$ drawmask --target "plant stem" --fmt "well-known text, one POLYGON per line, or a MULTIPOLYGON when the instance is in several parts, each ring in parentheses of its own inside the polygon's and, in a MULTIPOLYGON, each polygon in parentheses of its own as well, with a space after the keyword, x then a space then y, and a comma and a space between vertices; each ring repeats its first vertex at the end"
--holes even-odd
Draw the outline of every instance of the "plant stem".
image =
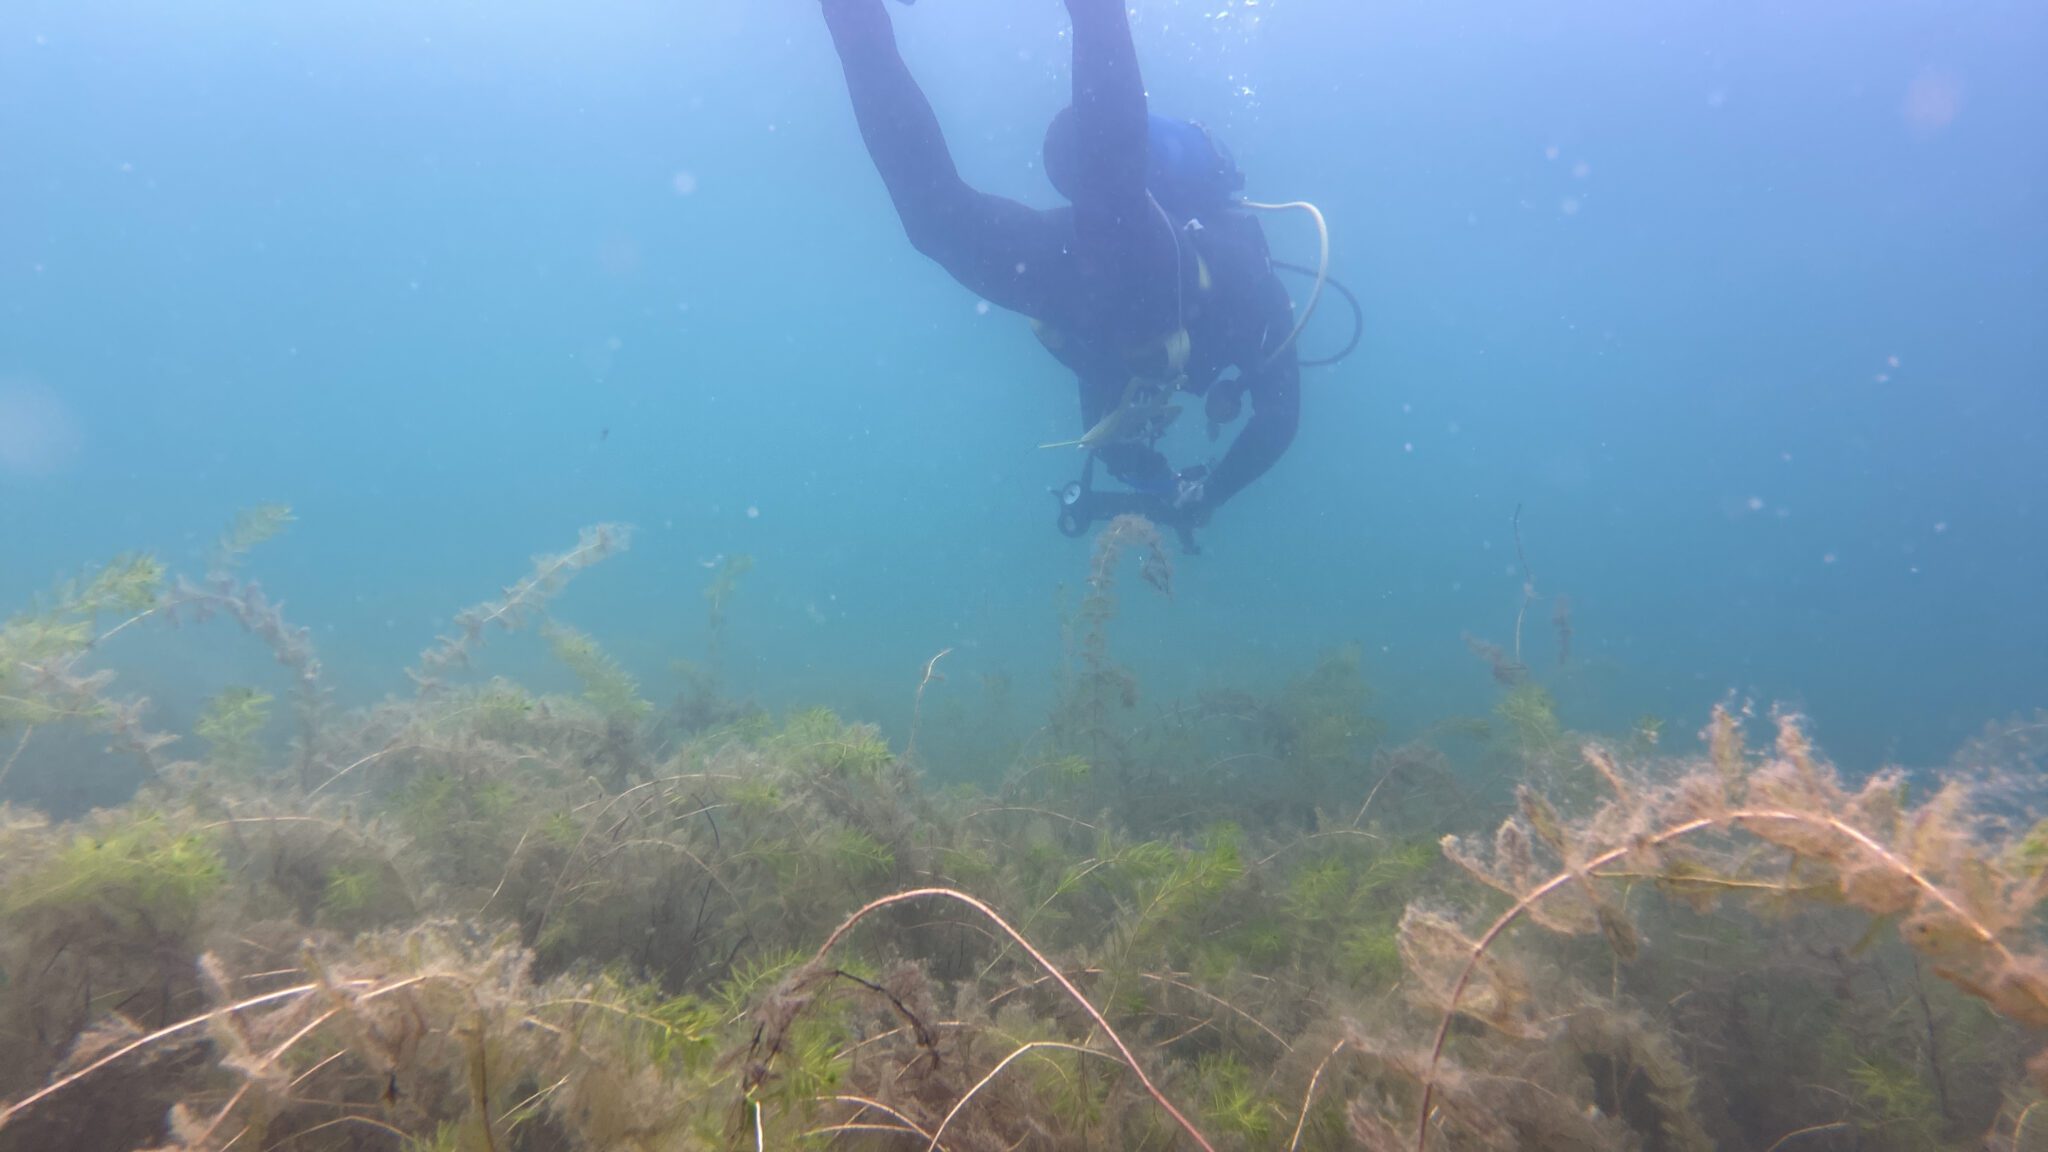
POLYGON ((1147 1092, 1205 1152, 1215 1152, 1214 1147, 1181 1111, 1158 1089, 1135 1056, 1099 1010, 1026 938, 984 902, 964 892, 948 888, 923 888, 903 891, 874 900, 858 910, 830 934, 811 962, 820 964, 835 945, 862 920, 872 913, 897 904, 933 897, 953 900, 965 904, 991 921, 1032 958, 1094 1022, 1111 1041, 1147 1092))

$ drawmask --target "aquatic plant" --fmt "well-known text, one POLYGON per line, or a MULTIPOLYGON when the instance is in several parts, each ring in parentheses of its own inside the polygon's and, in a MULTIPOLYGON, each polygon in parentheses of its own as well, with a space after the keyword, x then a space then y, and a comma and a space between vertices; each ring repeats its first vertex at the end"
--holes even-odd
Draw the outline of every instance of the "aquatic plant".
POLYGON ((945 676, 937 671, 938 663, 953 651, 950 646, 938 652, 926 663, 923 674, 914 693, 911 727, 905 749, 905 759, 914 763, 916 759, 917 738, 922 721, 924 695, 928 686, 935 682, 944 682, 945 676))
POLYGON ((226 531, 218 538, 210 558, 208 576, 215 579, 226 577, 243 562, 254 547, 274 537, 296 519, 288 506, 277 502, 249 507, 237 512, 226 531))
POLYGON ((738 553, 720 557, 712 577, 703 592, 707 608, 706 651, 706 666, 715 677, 723 666, 725 635, 728 619, 728 607, 742 580, 754 568, 755 560, 750 554, 738 553))
POLYGON ((1462 634, 1462 640, 1473 655, 1488 665, 1493 679, 1498 684, 1512 688, 1522 683, 1529 671, 1528 666, 1499 646, 1467 632, 1462 634))
POLYGON ((119 700, 107 694, 113 672, 80 673, 76 667, 94 647, 150 613, 164 583, 163 567, 152 557, 138 554, 118 557, 90 575, 62 581, 38 606, 0 622, 0 735, 16 727, 22 731, 0 771, 3 780, 41 725, 78 722, 110 733, 120 747, 137 755, 155 773, 165 762, 156 754, 175 737, 145 728, 143 720, 147 699, 119 700), (128 618, 103 631, 102 618, 116 613, 128 618))
POLYGON ((1556 662, 1560 667, 1568 663, 1570 657, 1574 632, 1570 598, 1562 593, 1554 597, 1552 623, 1557 642, 1557 655, 1556 662))
POLYGON ((1135 676, 1111 657, 1107 631, 1117 612, 1116 582, 1120 562, 1127 553, 1137 553, 1140 578, 1152 589, 1171 596, 1173 569, 1158 528, 1140 515, 1118 515, 1098 534, 1092 553, 1088 579, 1088 591, 1068 629, 1068 659, 1052 721, 1056 746, 1078 754, 1101 766, 1128 759, 1123 740, 1110 726, 1114 711, 1135 707, 1139 690, 1135 676))
POLYGON ((241 514, 216 544, 204 584, 180 577, 166 590, 166 572, 155 558, 141 555, 120 557, 91 576, 62 583, 43 608, 11 618, 0 630, 0 733, 15 724, 24 728, 9 759, 0 765, 0 780, 23 751, 38 725, 68 720, 92 724, 113 735, 117 746, 137 756, 153 774, 161 774, 169 764, 158 752, 175 738, 145 727, 146 699, 117 700, 107 694, 112 672, 81 673, 77 668, 87 655, 124 631, 154 617, 175 625, 187 616, 203 621, 220 612, 228 615, 269 645, 278 660, 293 671, 300 719, 299 756, 302 783, 308 777, 323 695, 318 666, 305 629, 288 626, 279 606, 265 597, 259 585, 237 581, 233 571, 254 546, 278 532, 290 519, 289 509, 272 504, 241 514), (101 618, 116 613, 126 618, 103 629, 101 618))
MULTIPOLYGON (((1447 917, 1415 910, 1404 927, 1404 956, 1419 993, 1442 1009, 1442 1018, 1419 1076, 1413 1147, 1427 1147, 1438 1097, 1454 1080, 1441 1072, 1455 1019, 1465 1018, 1510 1035, 1529 1035, 1534 1024, 1525 979, 1494 951, 1506 930, 1523 918, 1560 933, 1602 932, 1619 958, 1632 959, 1639 945, 1634 926, 1606 887, 1606 871, 1621 866, 1631 874, 1663 878, 1697 898, 1756 890, 1784 891, 1793 877, 1875 917, 1895 918, 1906 944, 1939 962, 1939 974, 2004 1016, 2033 1027, 2048 1026, 2048 958, 2028 936, 2030 921, 2048 890, 2048 877, 2009 867, 2010 845, 1986 841, 1968 817, 1963 786, 1953 783, 1917 805, 1908 804, 1901 775, 1881 772, 1852 792, 1813 751, 1795 718, 1780 716, 1776 754, 1760 765, 1750 765, 1733 715, 1720 708, 1709 730, 1708 762, 1668 784, 1630 777, 1597 745, 1586 748, 1586 761, 1610 790, 1607 798, 1587 816, 1568 821, 1539 797, 1525 792, 1522 812, 1502 824, 1489 848, 1470 838, 1446 837, 1445 854, 1476 879, 1500 891, 1513 902, 1485 928, 1469 936, 1447 917), (1713 837, 1746 835, 1783 850, 1785 856, 1715 853, 1713 837), (1546 853, 1561 869, 1538 862, 1546 853)), ((1361 1124, 1383 1148, 1390 1126, 1361 1124)))
POLYGON ((547 602, 562 591, 575 574, 601 560, 625 550, 630 545, 631 531, 627 526, 607 523, 583 529, 575 546, 565 552, 535 557, 531 572, 506 589, 502 597, 467 608, 455 615, 455 632, 441 637, 421 654, 418 665, 409 673, 423 693, 442 689, 440 677, 452 668, 467 667, 473 652, 486 641, 486 630, 493 626, 508 631, 523 626, 544 610, 547 602))
POLYGON ((273 698, 252 688, 239 686, 226 689, 209 700, 193 731, 208 744, 207 757, 212 765, 224 771, 246 774, 256 769, 262 753, 256 738, 268 721, 268 708, 273 698))
POLYGON ((310 640, 310 630, 287 623, 280 604, 270 599, 258 583, 237 578, 236 570, 254 547, 274 537, 295 519, 283 504, 267 504, 239 512, 214 546, 205 580, 197 582, 181 576, 150 610, 175 627, 188 617, 202 623, 222 614, 235 621, 243 630, 264 642, 277 662, 292 673, 296 730, 295 771, 302 788, 313 785, 320 729, 327 701, 321 665, 310 640))
POLYGON ((550 623, 543 627, 543 634, 556 658, 562 661, 576 676, 583 686, 585 700, 610 723, 638 724, 652 712, 652 705, 640 697, 637 682, 586 633, 564 625, 550 623))
POLYGON ((172 832, 160 817, 144 816, 130 822, 79 833, 34 870, 12 879, 1 911, 12 923, 82 913, 117 931, 143 924, 173 930, 190 925, 204 899, 223 879, 220 856, 202 834, 172 832))
MULTIPOLYGON (((1146 1069, 1102 1013, 1040 950, 985 903, 956 889, 926 888, 898 892, 866 904, 845 920, 826 939, 810 962, 786 979, 758 1012, 759 1024, 749 1050, 749 1095, 768 1077, 773 1062, 786 1046, 790 1028, 805 1014, 822 982, 844 975, 839 969, 827 969, 824 962, 838 943, 861 922, 877 912, 906 902, 940 899, 958 902, 982 916, 1021 950, 1070 998, 1104 1035, 1147 1093, 1205 1152, 1214 1152, 1213 1146, 1155 1084, 1146 1069)), ((901 997, 882 992, 913 1024, 920 1046, 930 1047, 933 1042, 929 1029, 903 1006, 901 997)), ((935 1066, 940 1058, 934 1053, 931 1060, 935 1066)))
POLYGON ((109 1011, 144 1020, 167 1012, 194 988, 190 962, 210 906, 227 876, 215 839, 175 816, 152 812, 98 813, 76 827, 55 829, 39 823, 14 823, 4 830, 4 860, 0 860, 0 972, 6 975, 0 1000, 0 1033, 10 1037, 11 1057, 0 1061, 0 1084, 12 1089, 53 1069, 73 1040, 109 1011))
MULTIPOLYGON (((2048 1059, 2027 1072, 2028 1029, 2048 1025, 2048 971, 2035 914, 2048 879, 2048 824, 1980 814, 1975 801, 2018 783, 1980 774, 1922 794, 1896 773, 1845 783, 1786 718, 1769 753, 1744 748, 1736 716, 1718 711, 1696 758, 1636 738, 1626 756, 1565 730, 1533 682, 1450 741, 1379 746, 1360 661, 1340 650, 1270 691, 1224 689, 1120 723, 1092 755, 1064 696, 1055 731, 997 787, 932 786, 874 728, 821 708, 686 727, 655 718, 594 637, 549 625, 545 633, 582 684, 572 697, 497 680, 439 687, 322 718, 314 785, 264 771, 169 771, 131 804, 65 826, 0 808, 0 1149, 48 1147, 541 1150, 916 1146, 960 1152, 1101 1147, 1646 1152, 1817 1147, 1834 1135, 1874 1152, 1916 1152, 1987 1133, 1999 1152, 2039 1142, 2048 1059), (1530 770, 1492 837, 1471 835, 1465 759, 1530 770)), ((1118 549, 1149 550, 1141 527, 1099 543, 1066 687, 1111 619, 1118 549)), ((246 764, 263 708, 240 692, 220 699, 200 726, 212 762, 246 764)), ((2018 723, 1969 746, 1973 763, 2028 762, 2018 723)), ((509 617, 538 622, 539 576, 509 617)))
POLYGON ((1524 681, 1517 684, 1499 699, 1494 712, 1512 735, 1519 754, 1524 762, 1546 762, 1559 755, 1563 747, 1564 731, 1556 713, 1555 702, 1549 692, 1536 683, 1524 681))
POLYGON ((720 1024, 698 1004, 608 976, 533 982, 521 951, 450 924, 431 923, 400 933, 364 937, 340 954, 312 947, 250 989, 232 975, 227 957, 210 955, 203 961, 213 1008, 140 1036, 118 1028, 50 1086, 0 1111, 0 1127, 60 1106, 57 1093, 147 1049, 189 1034, 210 1036, 233 1091, 207 1090, 188 1077, 191 1094, 171 1112, 167 1148, 196 1152, 251 1139, 348 1148, 346 1128, 357 1125, 431 1147, 450 1138, 463 1148, 507 1148, 522 1127, 545 1125, 584 1148, 639 1146, 703 1131, 703 1117, 692 1107, 710 1085, 725 1077, 705 1057, 723 1043, 720 1024))

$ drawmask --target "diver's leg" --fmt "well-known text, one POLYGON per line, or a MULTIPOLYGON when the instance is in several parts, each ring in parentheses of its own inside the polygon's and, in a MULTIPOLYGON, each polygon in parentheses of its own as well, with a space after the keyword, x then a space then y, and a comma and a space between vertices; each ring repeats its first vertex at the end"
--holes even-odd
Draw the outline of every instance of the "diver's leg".
POLYGON ((901 56, 883 0, 823 0, 823 11, 840 59, 861 135, 904 221, 928 219, 961 182, 933 110, 901 56))
POLYGON ((1045 315, 1052 301, 1060 259, 1060 232, 1043 212, 971 189, 959 176, 933 109, 900 55, 884 0, 823 0, 824 15, 840 58, 860 131, 912 244, 973 291, 1006 308, 1036 316, 1045 315))

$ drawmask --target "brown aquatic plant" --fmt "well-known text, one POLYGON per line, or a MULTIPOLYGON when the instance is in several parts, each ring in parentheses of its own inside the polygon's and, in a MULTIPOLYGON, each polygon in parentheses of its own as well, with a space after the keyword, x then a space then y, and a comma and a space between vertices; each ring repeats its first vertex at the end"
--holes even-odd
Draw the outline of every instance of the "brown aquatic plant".
MULTIPOLYGON (((1514 623, 1512 657, 1482 651, 1468 635, 1466 643, 1493 666, 1496 680, 1510 686, 1518 682, 1528 669, 1522 657, 1524 621, 1530 607, 1538 598, 1537 581, 1526 557, 1520 526, 1523 507, 1518 503, 1513 516, 1512 529, 1516 560, 1521 579, 1521 598, 1514 623)), ((1558 643, 1557 665, 1564 666, 1569 660, 1573 631, 1569 597, 1559 593, 1553 600, 1552 624, 1558 643)))
POLYGON ((904 756, 905 761, 915 763, 917 740, 921 725, 922 701, 927 687, 935 681, 944 682, 945 676, 936 670, 939 662, 955 650, 950 646, 941 650, 928 661, 914 695, 912 722, 904 756))
POLYGON ((1103 595, 1112 595, 1117 563, 1126 550, 1134 550, 1139 554, 1141 579, 1160 593, 1171 595, 1173 571, 1160 532, 1151 521, 1140 515, 1122 514, 1113 518, 1097 539, 1090 570, 1090 588, 1103 595))
POLYGON ((409 672, 424 694, 441 688, 440 674, 453 667, 467 667, 472 652, 486 641, 486 628, 517 629, 545 610, 546 603, 563 590, 575 574, 601 560, 625 550, 630 544, 631 528, 620 524, 603 523, 583 529, 575 546, 564 552, 535 558, 531 572, 506 589, 502 597, 464 609, 454 618, 455 630, 422 652, 418 666, 409 672))
POLYGON ((1568 663, 1571 651, 1573 629, 1570 600, 1568 596, 1560 594, 1554 598, 1552 621, 1558 644, 1557 665, 1562 666, 1568 663))
MULTIPOLYGON (((1418 1142, 1493 1152, 1703 1152, 1713 1141, 1792 1149, 1852 1127, 1874 1147, 1917 1150, 1931 1124, 1988 1126, 2000 1152, 2040 1136, 2039 1092, 2003 1082, 2021 1040, 1932 979, 1905 1013, 1848 983, 1899 972, 1889 951, 1837 969, 1853 1024, 1881 1008, 1887 1027, 1851 1036, 1887 1067, 1936 1070, 1943 1105, 1898 1122, 1879 1111, 1772 1114, 1731 1142, 1756 1099, 1723 1060, 1782 1073, 1804 1017, 1740 1047, 1709 1023, 1722 989, 1806 991, 1835 916, 1727 945, 1727 967, 1646 944, 1636 925, 1655 891, 1697 905, 1746 893, 1885 911, 1933 971, 2020 1021, 2048 1015, 2026 914, 2048 865, 2048 833, 1975 819, 1996 794, 1982 783, 1910 801, 1899 777, 1843 785, 1788 718, 1770 756, 1744 749, 1733 716, 1717 713, 1705 755, 1670 772, 1586 747, 1574 776, 1522 790, 1499 829, 1444 850, 1512 910, 1499 924, 1464 919, 1416 835, 1441 813, 1402 807, 1416 780, 1452 771, 1438 754, 1356 756, 1339 807, 1316 804, 1308 831, 1261 811, 1272 774, 1213 802, 1168 777, 1189 812, 1225 811, 1244 850, 1190 849, 1199 814, 1154 840, 1130 824, 1157 790, 1089 795, 1091 765, 1073 754, 991 798, 929 791, 873 731, 821 711, 680 735, 648 750, 617 745, 600 696, 541 695, 499 680, 386 702, 330 719, 317 788, 224 773, 188 798, 177 765, 141 803, 173 803, 147 845, 201 844, 218 860, 183 932, 167 933, 160 900, 145 905, 164 973, 66 975, 74 957, 140 955, 64 929, 25 949, 23 892, 51 891, 79 921, 111 905, 71 884, 21 884, 40 857, 106 858, 104 827, 0 822, 0 967, 19 976, 61 950, 54 998, 11 978, 0 1033, 22 1037, 17 1004, 64 1006, 0 1087, 0 1147, 304 1148, 789 1147, 800 1141, 984 1152, 1023 1147, 1333 1147, 1413 1152, 1418 1142), (1594 994, 1572 980, 1599 933, 1614 956, 1594 994), (858 941, 894 958, 872 971, 850 955, 858 941), (1519 924, 1577 938, 1547 949, 1519 924), (1665 990, 1710 970, 1666 1011, 1665 990), (81 1136, 79 1117, 119 1116, 81 1136)), ((1113 745, 1141 775, 1266 738, 1276 706, 1218 693, 1113 745)), ((1132 547, 1149 587, 1171 588, 1141 520, 1101 539, 1088 592, 1108 597, 1132 547)), ((1294 747, 1251 745, 1260 761, 1352 748, 1307 721, 1353 714, 1342 693, 1310 693, 1288 719, 1294 747)), ((1573 750, 1534 683, 1516 693, 1551 771, 1573 750)), ((254 584, 210 576, 199 590, 236 598, 291 639, 254 584)), ((1859 1092, 1861 1065, 1822 1063, 1803 1090, 1859 1092)), ((44 731, 30 712, 0 742, 0 772, 44 731)), ((942 676, 944 652, 925 663, 920 695, 942 676)), ((229 605, 193 597, 189 608, 244 619, 229 605)), ((1795 1088, 1779 1104, 1808 1110, 1817 1098, 1795 1088)), ((2018 765, 2002 740, 1983 760, 2018 765)))
POLYGON ((1896 918, 1903 941, 1935 963, 1935 972, 2002 1015, 2030 1027, 2048 1027, 2048 961, 2025 931, 2048 892, 2048 872, 2028 840, 1992 840, 1968 815, 1966 785, 1953 781, 1916 806, 1907 803, 1903 777, 1881 771, 1853 790, 1815 753, 1795 716, 1780 716, 1774 754, 1751 766, 1734 716, 1718 707, 1706 734, 1710 752, 1704 761, 1668 784, 1632 777, 1597 745, 1585 748, 1585 759, 1609 791, 1591 814, 1569 822, 1538 798, 1502 825, 1491 846, 1451 836, 1444 839, 1446 854, 1482 882, 1507 894, 1513 902, 1488 925, 1470 936, 1433 918, 1415 922, 1448 945, 1412 954, 1432 971, 1411 974, 1443 1013, 1421 1074, 1413 1147, 1426 1150, 1446 1047, 1458 1016, 1509 1029, 1526 1024, 1492 949, 1511 926, 1525 918, 1560 932, 1605 931, 1619 955, 1633 948, 1634 935, 1616 907, 1600 897, 1604 871, 1624 864, 1629 873, 1654 875, 1695 896, 1754 889, 1755 854, 1728 860, 1695 847, 1693 841, 1743 834, 1784 850, 1809 891, 1818 876, 1837 899, 1874 916, 1896 918), (1563 866, 1538 864, 1538 844, 1563 866))
POLYGON ((938 899, 963 904, 993 924, 1046 973, 1107 1038, 1147 1093, 1205 1152, 1216 1152, 1212 1144, 1154 1083, 1145 1068, 1104 1015, 1044 953, 986 903, 967 893, 949 888, 922 888, 898 892, 869 902, 847 918, 825 940, 810 962, 784 982, 783 990, 763 1007, 747 1077, 750 1090, 768 1077, 770 1063, 781 1046, 783 1035, 810 1001, 807 990, 826 969, 825 958, 862 920, 884 909, 908 902, 938 899))
POLYGON ((1528 675, 1528 667, 1501 647, 1467 632, 1462 634, 1462 640, 1473 655, 1488 664, 1492 677, 1495 682, 1507 687, 1513 687, 1523 682, 1528 675))
POLYGON ((1119 565, 1127 552, 1138 554, 1140 578, 1150 587, 1170 597, 1172 590, 1173 569, 1158 527, 1140 515, 1125 514, 1115 517, 1098 536, 1091 556, 1087 592, 1078 609, 1078 644, 1069 632, 1069 659, 1079 667, 1069 670, 1058 719, 1093 760, 1104 761, 1119 757, 1123 750, 1121 739, 1110 731, 1111 706, 1134 708, 1139 697, 1136 676, 1111 658, 1108 629, 1118 610, 1116 588, 1119 565))
POLYGON ((717 676, 723 664, 724 640, 728 617, 728 604, 738 590, 741 579, 753 569, 755 562, 753 555, 742 553, 719 557, 712 580, 702 592, 707 605, 706 667, 711 675, 717 676))
POLYGON ((157 608, 174 626, 186 615, 203 624, 218 614, 227 616, 269 647, 277 662, 292 674, 297 725, 297 771, 302 787, 313 787, 314 764, 327 696, 321 677, 321 665, 310 640, 310 629, 290 625, 283 615, 282 604, 267 597, 258 582, 237 580, 230 570, 215 570, 202 584, 181 577, 157 608))
POLYGON ((1514 624, 1513 660, 1516 664, 1521 665, 1523 623, 1528 607, 1536 599, 1536 582, 1525 557, 1520 528, 1522 506, 1518 502, 1513 517, 1513 536, 1517 563, 1522 579, 1521 591, 1522 596, 1514 624))

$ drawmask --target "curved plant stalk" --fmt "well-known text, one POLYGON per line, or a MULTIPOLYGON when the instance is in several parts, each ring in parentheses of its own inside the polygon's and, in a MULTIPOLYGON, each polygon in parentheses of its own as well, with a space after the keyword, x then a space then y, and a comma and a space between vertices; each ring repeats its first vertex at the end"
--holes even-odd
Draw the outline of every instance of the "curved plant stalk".
POLYGON ((13 751, 4 764, 0 764, 0 784, 4 784, 5 779, 9 774, 36 731, 36 724, 29 724, 24 727, 22 734, 13 751))
POLYGON ((967 813, 960 818, 962 822, 975 819, 985 815, 1016 812, 1030 813, 1064 821, 1092 832, 1100 833, 1100 828, 1096 825, 1069 815, 1045 808, 1025 805, 1001 805, 977 809, 967 813))
POLYGON ((944 681, 945 677, 935 671, 940 660, 955 650, 950 646, 941 650, 927 662, 922 678, 915 692, 912 723, 904 757, 905 762, 915 763, 917 739, 920 728, 922 699, 926 689, 934 680, 944 681))
POLYGON ((926 1152, 940 1152, 940 1138, 953 1120, 982 1088, 991 1082, 1011 1063, 1030 1052, 1041 1048, 1052 1048, 1101 1057, 1121 1064, 1115 1055, 1096 1049, 1061 1041, 1032 1041, 1019 1046, 999 1061, 957 1101, 929 1136, 926 1152))
POLYGON ((357 768, 397 751, 414 750, 420 749, 422 745, 393 743, 375 752, 369 753, 329 776, 326 780, 309 791, 305 797, 309 800, 357 768))
POLYGON ((860 908, 831 933, 812 959, 812 965, 820 964, 836 945, 861 921, 873 913, 898 904, 929 898, 949 899, 964 904, 989 920, 1032 958, 1091 1019, 1115 1046, 1123 1061, 1133 1072, 1152 1099, 1206 1152, 1215 1152, 1214 1147, 1200 1131, 1164 1094, 1153 1082, 1139 1061, 1103 1015, 1057 967, 1025 937, 984 902, 964 892, 949 888, 936 887, 907 890, 877 899, 860 908))
POLYGON ((912 1135, 922 1138, 928 1136, 922 1129, 901 1124, 870 1122, 849 1121, 807 1130, 803 1135, 807 1137, 822 1136, 834 1136, 845 1133, 890 1133, 912 1135))
POLYGON ((253 997, 176 1023, 133 1040, 85 1066, 57 1080, 17 1102, 0 1110, 0 1131, 15 1116, 78 1081, 132 1053, 175 1035, 207 1024, 217 1016, 305 995, 319 989, 320 985, 308 983, 253 997))
MULTIPOLYGON (((460 975, 444 972, 429 972, 382 984, 365 979, 345 980, 326 985, 317 982, 296 985, 227 1004, 138 1037, 0 1110, 0 1131, 13 1118, 46 1099, 127 1056, 176 1035, 204 1026, 215 1020, 258 1006, 282 1002, 333 988, 368 988, 359 999, 365 1002, 435 979, 460 980, 460 975)), ((263 1058, 264 1065, 273 1062, 342 1011, 331 1008, 272 1049, 263 1058)))
POLYGON ((1837 1121, 1805 1127, 1788 1133, 1772 1144, 1765 1152, 1777 1152, 1787 1144, 1801 1137, 1843 1130, 1851 1126, 1845 1121, 1837 1121))
MULTIPOLYGON (((1170 987, 1178 988, 1208 1000, 1234 1014, 1273 1040, 1285 1051, 1291 1053, 1294 1048, 1281 1034, 1255 1016, 1222 997, 1171 976, 1142 971, 1140 978, 1170 987)), ((993 1008, 1012 994, 1039 987, 1049 981, 1050 977, 1042 977, 1004 990, 987 1000, 987 1006, 993 1008)), ((1099 966, 1073 970, 1075 976, 1096 976, 1108 971, 1099 966)))
POLYGON ((898 1121, 900 1125, 863 1125, 856 1120, 817 1131, 823 1132, 853 1131, 862 1130, 901 1131, 913 1133, 930 1141, 930 1147, 944 1152, 935 1135, 927 1132, 902 1112, 881 1101, 855 1095, 835 1095, 821 1099, 836 1102, 854 1104, 864 1109, 875 1109, 898 1121))
MULTIPOLYGON (((267 1067, 282 1058, 287 1052, 327 1023, 343 1013, 344 1008, 329 1008, 263 1055, 256 1069, 267 1067)), ((249 1090, 246 1080, 216 1113, 202 1135, 202 1141, 216 1131, 249 1090)), ((374 988, 360 999, 365 1002, 428 980, 437 974, 423 974, 374 988)), ((217 1010, 207 1018, 229 1016, 249 1002, 217 1010)), ((333 985, 314 984, 306 987, 323 991, 329 990, 333 985)), ((368 981, 346 981, 342 986, 356 986, 372 982, 368 981)))
POLYGON ((1288 1152, 1297 1152, 1306 1123, 1307 1115, 1312 1105, 1315 1093, 1321 1077, 1330 1063, 1342 1050, 1350 1042, 1346 1039, 1338 1041, 1314 1069, 1305 1093, 1297 1124, 1288 1147, 1288 1152))
POLYGON ((2022 1152, 2022 1138, 2029 1116, 2042 1105, 2043 1101, 2036 1100, 2022 1110, 2015 1122, 2012 1143, 2013 1152, 2022 1152))
MULTIPOLYGON (((542 911, 536 933, 547 925, 562 895, 570 871, 578 862, 586 846, 595 834, 601 820, 618 803, 641 791, 687 780, 728 780, 736 777, 714 773, 688 773, 645 781, 610 796, 589 819, 576 843, 566 855, 542 911)), ((734 896, 731 890, 710 866, 678 844, 678 849, 688 856, 729 896, 734 896)), ((682 817, 678 821, 709 812, 719 806, 713 805, 700 808, 682 817)))

